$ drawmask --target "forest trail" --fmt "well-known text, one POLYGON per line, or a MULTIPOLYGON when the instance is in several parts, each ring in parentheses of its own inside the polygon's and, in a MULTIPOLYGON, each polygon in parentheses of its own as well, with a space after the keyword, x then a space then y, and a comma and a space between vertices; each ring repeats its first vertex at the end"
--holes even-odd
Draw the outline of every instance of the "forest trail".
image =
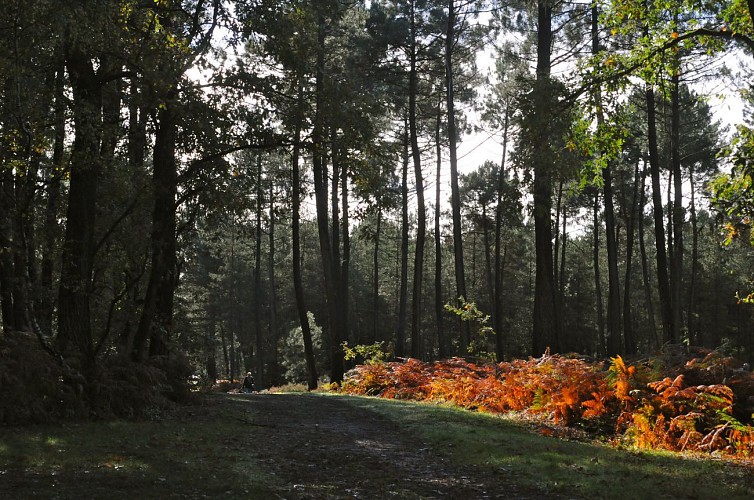
POLYGON ((278 493, 280 498, 314 499, 325 498, 383 499, 432 498, 473 499, 496 498, 538 498, 542 492, 521 492, 506 482, 504 474, 494 476, 476 469, 460 469, 435 449, 384 417, 344 397, 301 394, 255 394, 230 397, 222 404, 243 419, 249 431, 243 438, 254 452, 261 467, 269 474, 273 474, 285 490, 278 493))

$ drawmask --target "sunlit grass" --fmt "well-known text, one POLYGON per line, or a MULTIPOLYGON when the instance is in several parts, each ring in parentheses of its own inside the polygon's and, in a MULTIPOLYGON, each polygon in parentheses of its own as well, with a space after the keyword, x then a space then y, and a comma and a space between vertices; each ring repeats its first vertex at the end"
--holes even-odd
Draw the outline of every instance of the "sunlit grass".
POLYGON ((743 466, 714 460, 659 452, 645 452, 617 449, 606 444, 565 440, 543 436, 525 425, 488 414, 476 413, 447 406, 365 398, 350 398, 349 403, 377 412, 421 437, 425 442, 456 464, 482 469, 492 474, 499 474, 502 480, 525 487, 538 488, 553 494, 583 496, 589 498, 640 499, 651 498, 724 498, 728 500, 754 498, 754 481, 751 476, 752 471, 743 466))

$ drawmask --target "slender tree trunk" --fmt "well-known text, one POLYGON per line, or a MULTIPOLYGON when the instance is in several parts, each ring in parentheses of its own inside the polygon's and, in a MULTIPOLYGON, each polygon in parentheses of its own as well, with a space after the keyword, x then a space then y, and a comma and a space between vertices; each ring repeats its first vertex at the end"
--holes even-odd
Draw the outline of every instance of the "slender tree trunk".
POLYGON ((595 280, 595 298, 599 339, 600 343, 601 353, 607 353, 607 346, 605 332, 605 328, 604 311, 602 293, 602 284, 600 268, 599 249, 599 229, 600 225, 599 216, 599 192, 596 188, 594 192, 593 213, 593 260, 595 280))
POLYGON ((270 354, 271 363, 269 369, 269 376, 268 385, 272 385, 280 383, 280 373, 278 357, 278 345, 279 337, 278 333, 277 308, 277 297, 275 273, 275 252, 276 248, 275 243, 276 216, 275 211, 275 183, 270 180, 269 187, 269 206, 268 210, 269 226, 269 234, 268 245, 269 249, 268 260, 268 281, 270 302, 269 313, 269 322, 270 354))
POLYGON ((680 63, 676 53, 674 63, 675 69, 671 77, 671 157, 673 173, 674 200, 672 213, 673 223, 673 255, 671 273, 671 288, 672 326, 671 341, 675 343, 681 341, 682 311, 683 265, 684 250, 683 231, 685 216, 685 212, 682 199, 683 195, 682 187, 683 181, 681 173, 680 128, 680 99, 679 95, 680 79, 680 63))
POLYGON ((404 357, 408 293, 407 289, 408 275, 409 228, 408 203, 409 133, 408 117, 404 121, 402 188, 402 212, 401 235, 400 260, 400 282, 398 326, 396 336, 395 355, 398 357, 404 357))
POLYGON ((695 203, 695 184, 693 164, 689 168, 690 194, 691 192, 690 205, 690 219, 692 230, 692 250, 691 259, 690 280, 688 288, 688 299, 687 322, 688 335, 692 343, 697 344, 695 319, 696 315, 696 279, 698 271, 698 237, 699 233, 695 203))
POLYGON ((85 370, 94 368, 94 344, 92 338, 90 303, 94 250, 94 235, 97 191, 101 170, 100 155, 100 145, 102 129, 102 89, 99 77, 94 70, 94 63, 89 57, 75 50, 69 50, 66 56, 66 64, 71 82, 74 103, 73 107, 75 136, 73 145, 69 178, 69 192, 65 234, 63 242, 61 277, 58 298, 58 333, 56 341, 59 351, 65 351, 72 343, 84 357, 85 370))
POLYGON ((149 355, 168 355, 168 342, 172 329, 173 298, 176 281, 177 264, 176 249, 176 223, 175 202, 177 191, 176 149, 177 131, 177 117, 173 107, 174 103, 169 103, 158 114, 158 126, 156 131, 153 158, 153 189, 154 203, 152 221, 151 248, 151 267, 145 300, 134 342, 134 355, 136 360, 143 361, 149 355))
MULTIPOLYGON (((254 292, 254 323, 256 343, 256 369, 257 375, 255 382, 258 387, 264 387, 266 382, 264 374, 264 361, 265 355, 262 328, 262 306, 261 263, 262 227, 263 194, 262 175, 262 161, 261 154, 257 153, 256 164, 256 212, 255 245, 254 292)), ((250 355, 251 339, 246 338, 245 342, 250 347, 246 350, 250 355)))
POLYGON ((442 239, 440 222, 441 210, 441 182, 442 158, 441 135, 441 103, 438 102, 435 126, 436 172, 434 227, 435 261, 435 309, 436 327, 438 343, 438 352, 440 359, 446 359, 450 354, 450 347, 447 341, 443 326, 443 315, 444 305, 442 291, 442 239))
POLYGON ((503 269, 501 252, 503 217, 503 199, 505 186, 507 175, 506 169, 507 153, 509 118, 509 108, 507 104, 504 113, 503 136, 503 150, 498 178, 496 197, 495 232, 495 279, 494 322, 494 328, 496 336, 496 358, 498 362, 502 362, 505 355, 505 345, 503 339, 503 269))
POLYGON ((637 204, 639 196, 638 189, 639 191, 640 176, 639 163, 638 160, 635 166, 633 194, 628 220, 626 239, 626 264, 624 286, 623 319, 624 327, 625 350, 629 354, 633 354, 637 351, 636 340, 634 336, 632 317, 631 288, 631 281, 633 269, 633 257, 635 229, 635 223, 637 215, 637 204))
MULTIPOLYGON (((604 215, 605 219, 608 271, 608 302, 607 325, 607 354, 612 355, 622 352, 621 331, 621 306, 618 261, 617 235, 612 183, 612 166, 609 160, 602 171, 605 212, 604 215)), ((592 9, 592 53, 597 54, 602 51, 599 43, 598 10, 596 4, 592 9)), ((597 126, 601 127, 604 123, 604 116, 602 110, 602 99, 601 90, 598 85, 593 92, 594 103, 597 110, 597 126)))
POLYGON ((56 254, 55 249, 55 244, 60 232, 58 218, 61 190, 61 180, 64 170, 65 138, 65 62, 61 60, 60 65, 56 70, 54 85, 54 138, 52 163, 53 169, 47 178, 47 197, 45 209, 40 277, 41 296, 37 309, 37 320, 43 332, 50 334, 52 330, 52 322, 54 310, 54 298, 52 294, 56 254))
POLYGON ((648 261, 645 244, 644 219, 644 208, 646 204, 645 187, 645 182, 648 168, 645 162, 645 166, 642 174, 641 183, 640 198, 638 218, 639 241, 642 269, 643 284, 651 334, 650 340, 655 349, 659 347, 659 340, 657 336, 657 326, 655 320, 654 305, 649 278, 648 261))
POLYGON ((411 356, 416 358, 420 357, 420 338, 422 310, 422 290, 426 228, 426 208, 425 204, 423 175, 421 161, 421 153, 418 142, 417 109, 418 80, 417 67, 417 47, 414 4, 413 1, 411 5, 410 34, 411 38, 409 84, 409 131, 412 157, 413 161, 417 199, 417 229, 414 260, 414 272, 412 302, 412 328, 410 350, 411 356))
MULTIPOLYGON (((451 194, 451 209, 453 224, 455 272, 456 284, 456 297, 462 297, 466 300, 470 300, 466 288, 463 248, 461 210, 460 192, 458 178, 457 141, 457 131, 455 119, 455 104, 453 64, 453 49, 455 42, 456 12, 454 0, 448 0, 448 17, 447 32, 445 42, 445 65, 448 130, 450 166, 451 194)), ((470 326, 468 322, 461 322, 461 344, 465 352, 471 340, 470 326)))
POLYGON ((534 119, 538 126, 535 139, 535 148, 539 151, 535 157, 532 193, 534 205, 535 253, 536 266, 533 317, 533 353, 536 357, 548 350, 559 351, 559 317, 555 295, 553 258, 551 209, 552 205, 552 159, 549 153, 551 138, 545 124, 549 122, 549 115, 552 111, 548 103, 552 102, 551 90, 552 9, 548 1, 538 1, 537 57, 534 119))
POLYGON ((316 74, 315 79, 315 112, 312 135, 313 149, 313 162, 314 185, 318 230, 321 256, 322 261, 328 308, 328 319, 330 326, 330 359, 331 379, 333 383, 341 383, 343 376, 343 356, 341 344, 341 334, 338 330, 338 281, 336 277, 338 273, 339 260, 334 262, 335 248, 330 235, 328 208, 326 168, 324 162, 324 156, 326 148, 325 135, 325 102, 324 98, 325 88, 325 57, 326 21, 324 16, 320 14, 318 21, 316 74))
MULTIPOLYGON (((346 165, 342 164, 340 169, 341 181, 341 194, 342 216, 341 222, 342 228, 342 244, 343 248, 342 255, 340 275, 340 295, 341 299, 339 308, 341 340, 349 340, 349 278, 351 249, 350 244, 349 215, 348 169, 346 165)), ((341 155, 345 152, 341 147, 341 155)), ((341 161, 345 157, 341 156, 341 161)))
POLYGON ((379 284, 379 253, 381 232, 382 220, 382 199, 377 200, 377 214, 373 258, 373 325, 372 342, 376 342, 380 341, 379 328, 380 323, 379 298, 380 289, 379 284))
POLYGON ((665 235, 660 176, 659 154, 657 140, 655 102, 654 91, 650 84, 646 86, 646 97, 648 128, 649 159, 651 175, 652 196, 654 217, 654 225, 657 268, 658 287, 663 328, 663 342, 675 342, 673 335, 672 320, 665 235))
POLYGON ((299 321, 302 331, 307 371, 307 384, 310 391, 317 388, 318 380, 314 354, 311 329, 309 324, 303 289, 302 276, 300 221, 302 183, 301 179, 299 162, 301 142, 302 115, 304 92, 302 78, 299 74, 298 80, 297 115, 295 127, 291 164, 292 168, 292 257, 293 279, 297 310, 299 321))

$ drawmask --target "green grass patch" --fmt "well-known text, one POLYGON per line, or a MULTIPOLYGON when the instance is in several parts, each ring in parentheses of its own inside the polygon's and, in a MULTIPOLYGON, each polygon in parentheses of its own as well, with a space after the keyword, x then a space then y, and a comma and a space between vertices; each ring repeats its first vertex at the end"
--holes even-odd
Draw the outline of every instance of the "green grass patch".
POLYGON ((618 449, 604 444, 572 441, 543 436, 531 428, 511 420, 486 414, 476 413, 448 406, 366 398, 349 398, 350 404, 376 412, 416 435, 455 464, 498 475, 502 480, 525 488, 538 489, 550 494, 592 498, 634 499, 659 498, 702 498, 749 499, 754 497, 754 481, 751 467, 705 458, 680 456, 675 454, 618 449))
POLYGON ((0 498, 29 498, 54 493, 65 498, 132 498, 225 496, 236 498, 269 496, 275 479, 264 475, 257 463, 257 455, 246 440, 238 438, 245 431, 244 424, 234 413, 222 414, 217 418, 196 420, 191 418, 191 408, 186 408, 186 417, 164 422, 95 422, 54 426, 49 425, 0 430, 0 498))

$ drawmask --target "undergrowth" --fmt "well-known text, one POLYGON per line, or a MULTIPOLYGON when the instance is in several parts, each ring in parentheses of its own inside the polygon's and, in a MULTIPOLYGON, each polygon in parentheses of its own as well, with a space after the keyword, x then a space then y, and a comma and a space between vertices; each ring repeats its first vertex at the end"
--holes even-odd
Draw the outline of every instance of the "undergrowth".
POLYGON ((348 373, 342 391, 350 394, 376 396, 387 398, 453 403, 464 408, 493 413, 520 412, 547 424, 581 429, 622 444, 639 448, 705 452, 740 458, 754 458, 754 428, 752 422, 754 407, 754 375, 742 369, 740 363, 715 351, 696 350, 695 355, 682 356, 669 350, 666 354, 629 364, 618 356, 605 363, 554 355, 502 363, 476 364, 457 358, 428 363, 410 359, 400 362, 384 362, 361 365, 348 373))
POLYGON ((99 359, 95 366, 84 377, 84 372, 75 356, 64 360, 56 359, 40 347, 36 338, 30 335, 16 334, 0 336, 0 425, 32 424, 77 419, 141 418, 154 416, 177 402, 186 402, 192 398, 187 381, 192 371, 187 359, 179 355, 152 358, 146 363, 135 363, 124 357, 114 356, 99 359))

